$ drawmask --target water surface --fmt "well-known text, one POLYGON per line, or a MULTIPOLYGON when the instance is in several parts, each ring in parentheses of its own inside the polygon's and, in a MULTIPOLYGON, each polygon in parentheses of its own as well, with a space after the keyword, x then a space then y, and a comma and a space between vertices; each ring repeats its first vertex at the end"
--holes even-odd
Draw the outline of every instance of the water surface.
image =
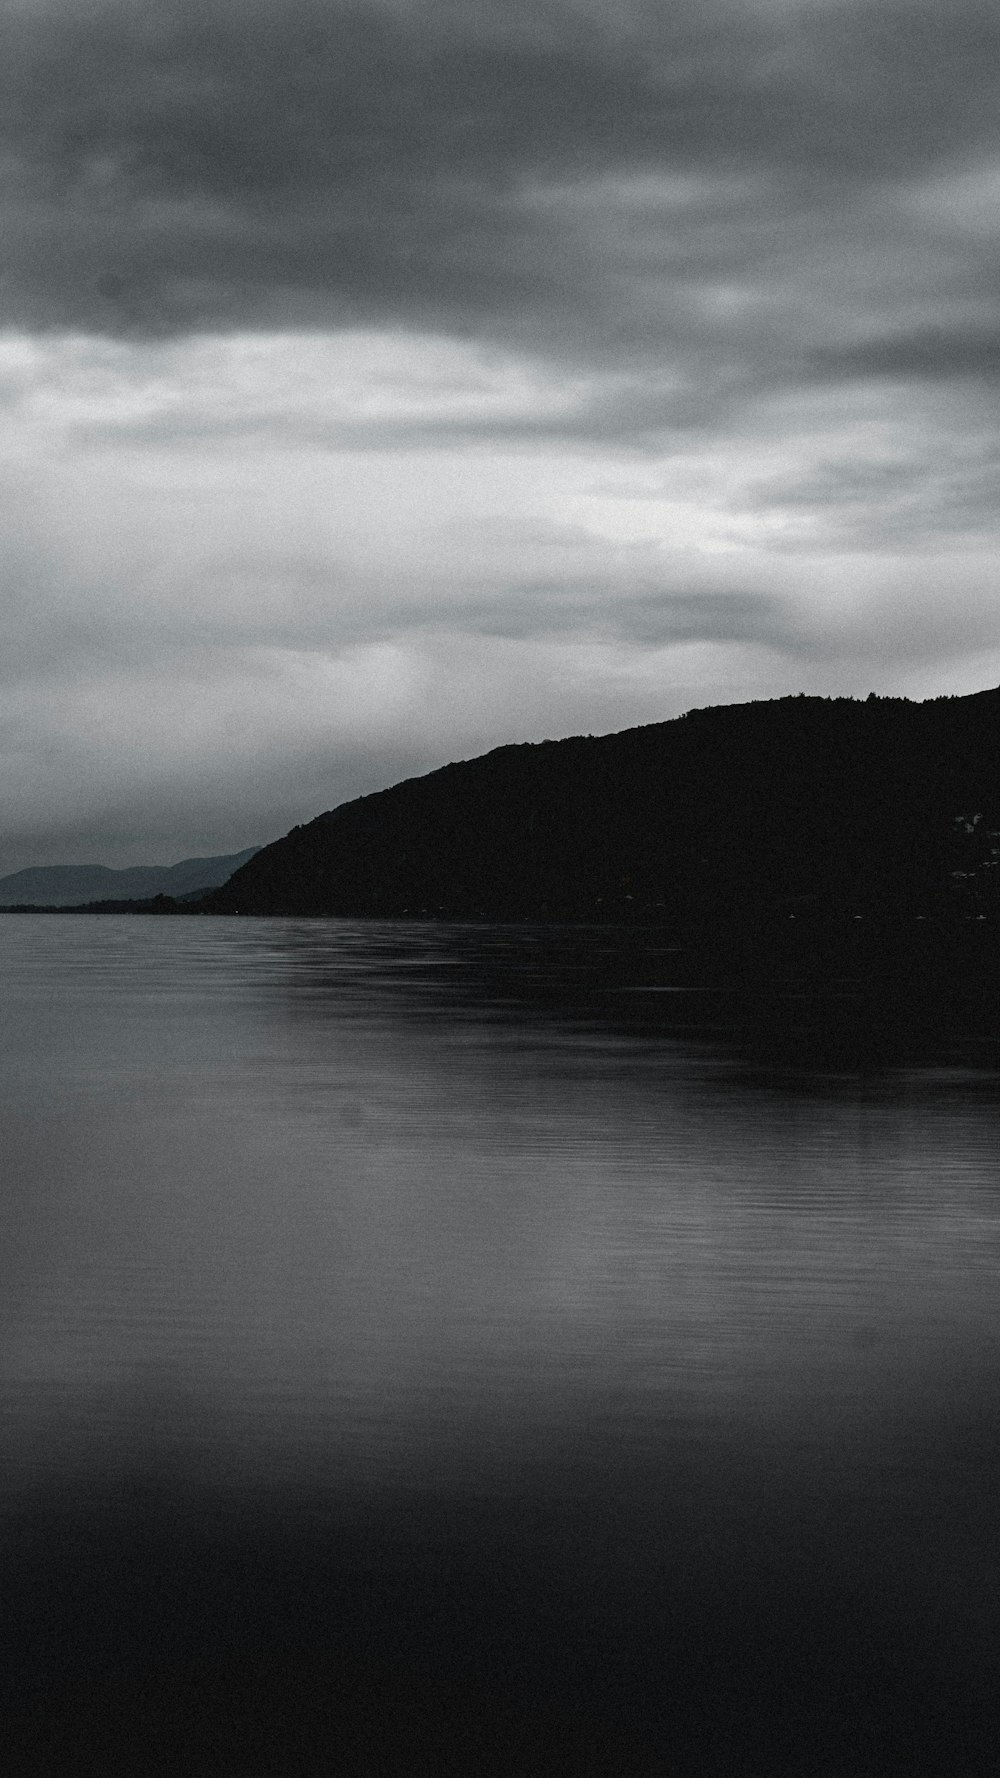
POLYGON ((81 1772, 96 1752, 144 1772, 210 1754, 218 1770, 773 1772, 793 1774, 990 1771, 998 1642, 997 1379, 1000 1236, 994 1082, 974 1068, 843 1070, 766 1066, 725 1032, 686 1034, 655 963, 608 933, 367 923, 17 916, 0 919, 3 1333, 0 1355, 12 1698, 10 1760, 32 1771, 44 1753, 81 1772), (627 1011, 653 985, 662 1015, 627 1011))

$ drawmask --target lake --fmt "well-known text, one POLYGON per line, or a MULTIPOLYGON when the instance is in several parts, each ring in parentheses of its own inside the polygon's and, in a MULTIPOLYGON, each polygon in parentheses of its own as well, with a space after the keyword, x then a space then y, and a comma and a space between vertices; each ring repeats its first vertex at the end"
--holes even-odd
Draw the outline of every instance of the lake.
POLYGON ((757 1048, 723 1018, 691 1022, 692 984, 675 985, 665 935, 389 922, 8 916, 1 918, 2 1342, 5 1771, 225 1772, 762 1774, 807 1778, 995 1771, 1000 1617, 1000 1216, 995 1073, 947 1054, 912 1065, 853 1068, 757 1048))

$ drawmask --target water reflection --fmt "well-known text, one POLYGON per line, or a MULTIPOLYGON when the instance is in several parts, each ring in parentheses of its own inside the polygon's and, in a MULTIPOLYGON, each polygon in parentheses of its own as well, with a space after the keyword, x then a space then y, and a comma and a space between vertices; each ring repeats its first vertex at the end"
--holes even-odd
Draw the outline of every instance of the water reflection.
POLYGON ((33 921, 12 984, 8 1092, 11 1203, 22 1213, 7 1245, 5 1377, 36 1405, 62 1388, 78 1400, 163 1366, 210 1402, 215 1435, 235 1403, 261 1439, 334 1439, 368 1458, 376 1421, 403 1461, 415 1430, 460 1447, 494 1405, 508 1441, 568 1414, 615 1416, 634 1439, 668 1399, 702 1415, 826 1392, 858 1402, 955 1345, 992 1353, 997 1230, 986 1121, 967 1082, 916 1077, 795 1093, 740 1078, 729 1054, 620 1030, 554 995, 540 939, 527 935, 501 993, 474 994, 492 952, 515 949, 505 933, 356 925, 33 921))
MULTIPOLYGON (((553 1657, 542 1598, 523 1577, 534 1564, 551 1577, 561 1635, 577 1636, 581 1619, 565 1591, 574 1566, 602 1602, 596 1648, 647 1586, 641 1660, 655 1663, 666 1611, 683 1609, 704 1626, 724 1596, 730 1653, 745 1665, 770 1613, 784 1663, 804 1635, 795 1600, 858 1594, 850 1633, 890 1595, 928 1639, 906 1654, 888 1633, 914 1709, 938 1610, 965 1662, 963 1706, 996 1622, 980 1601, 997 1562, 987 1531, 995 1498, 998 1216, 995 1133, 985 1076, 947 1068, 863 1077, 768 1070, 732 1044, 684 1040, 668 1018, 636 1027, 611 1001, 641 959, 597 935, 303 922, 85 920, 0 920, 6 1000, 1 1101, 5 1152, 1 1387, 10 1510, 98 1514, 111 1543, 141 1522, 164 1564, 186 1499, 185 1540, 232 1575, 254 1549, 265 1636, 287 1620, 296 1646, 326 1618, 322 1588, 302 1616, 302 1565, 329 1564, 364 1546, 359 1602, 389 1563, 397 1606, 375 1610, 383 1639, 403 1596, 426 1607, 427 1561, 465 1564, 456 1597, 471 1635, 491 1643, 474 1685, 484 1688, 504 1613, 553 1657), (223 1550, 204 1489, 229 1521, 256 1514, 223 1550), (949 1576, 949 1605, 927 1602, 928 1575, 949 1576), (281 1524, 280 1576, 259 1554, 281 1524), (741 1641, 737 1594, 754 1626, 741 1641)), ((655 1771, 657 1687, 645 1685, 636 1757, 655 1771)), ((676 1657, 703 1704, 718 1677, 713 1657, 676 1657)), ((522 1673, 538 1735, 567 1743, 563 1694, 553 1724, 522 1673)), ((840 1682, 861 1688, 865 1662, 854 1652, 840 1682)), ((754 1685, 778 1684, 758 1649, 754 1685)), ((794 1766, 765 1738, 775 1772, 794 1766)), ((811 1711, 821 1692, 799 1675, 811 1711)))

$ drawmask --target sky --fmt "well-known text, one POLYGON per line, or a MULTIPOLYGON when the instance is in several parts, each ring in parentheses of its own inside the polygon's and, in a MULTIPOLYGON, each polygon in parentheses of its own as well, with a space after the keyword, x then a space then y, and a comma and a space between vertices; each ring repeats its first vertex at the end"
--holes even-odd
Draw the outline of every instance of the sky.
POLYGON ((505 742, 612 731, 700 706, 792 694, 938 696, 1000 682, 1000 265, 1000 13, 995 0, 166 0, 0 0, 0 871, 53 862, 153 863, 262 843, 346 799, 505 742))

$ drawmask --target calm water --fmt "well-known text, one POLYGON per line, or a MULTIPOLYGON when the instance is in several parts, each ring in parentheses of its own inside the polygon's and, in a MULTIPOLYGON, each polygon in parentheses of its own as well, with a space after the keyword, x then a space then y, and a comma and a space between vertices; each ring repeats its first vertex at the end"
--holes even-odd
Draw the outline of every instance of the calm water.
MULTIPOLYGON (((1000 1213, 994 1082, 950 1067, 865 1075, 768 1070, 718 1034, 693 1043, 664 1016, 631 1024, 616 988, 614 936, 577 934, 569 953, 540 932, 353 922, 0 918, 3 1336, 0 1348, 10 1697, 8 1769, 86 1770, 97 1754, 143 1774, 209 1756, 217 1771, 786 1773, 790 1776, 994 1771, 1000 1572, 997 1507, 1000 1213), (571 992, 590 954, 602 954, 600 992, 571 992)), ((632 948, 628 994, 643 988, 632 948)))

